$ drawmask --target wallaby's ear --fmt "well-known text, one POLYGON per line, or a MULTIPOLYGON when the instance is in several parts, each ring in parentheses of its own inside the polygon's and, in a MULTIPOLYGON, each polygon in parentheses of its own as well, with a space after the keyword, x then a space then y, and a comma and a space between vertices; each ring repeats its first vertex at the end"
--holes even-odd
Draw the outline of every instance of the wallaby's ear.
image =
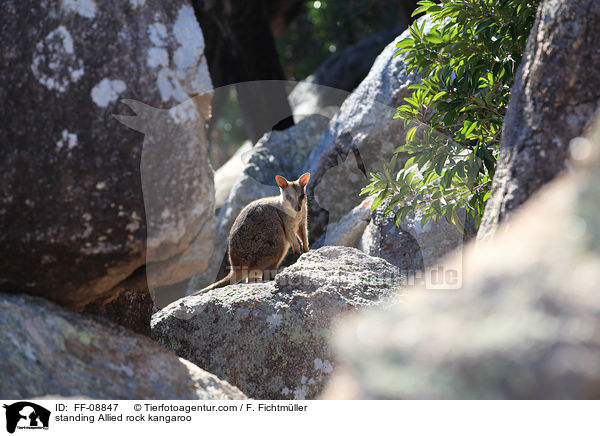
POLYGON ((277 175, 275 177, 277 185, 282 189, 286 189, 288 184, 288 182, 284 177, 277 175))
POLYGON ((301 186, 303 187, 307 185, 309 181, 310 177, 310 173, 304 173, 298 180, 301 186))

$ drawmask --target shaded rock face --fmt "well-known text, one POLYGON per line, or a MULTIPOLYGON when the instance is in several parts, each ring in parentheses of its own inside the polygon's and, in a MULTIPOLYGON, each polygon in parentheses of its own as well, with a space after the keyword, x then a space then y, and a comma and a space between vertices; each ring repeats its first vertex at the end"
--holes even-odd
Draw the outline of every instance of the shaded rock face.
POLYGON ((365 230, 360 239, 358 248, 370 255, 380 257, 403 270, 412 272, 423 270, 424 266, 420 247, 416 239, 407 231, 397 227, 393 218, 393 214, 384 217, 380 207, 374 211, 371 222, 367 225, 365 230))
POLYGON ((593 145, 588 140, 587 157, 579 163, 575 174, 569 174, 544 187, 515 214, 509 226, 501 227, 490 241, 469 246, 465 253, 463 289, 447 293, 419 291, 407 295, 393 310, 367 313, 346 320, 337 327, 333 340, 340 366, 325 397, 330 398, 414 398, 577 399, 600 398, 600 295, 597 290, 600 279, 600 187, 600 130, 596 129, 593 145), (356 340, 359 327, 361 341, 356 340))
POLYGON ((245 141, 230 159, 215 171, 214 175, 215 195, 215 207, 217 210, 221 208, 227 199, 231 190, 237 179, 243 172, 247 158, 251 153, 253 144, 249 141, 245 141))
MULTIPOLYGON (((327 123, 327 119, 319 115, 313 115, 295 126, 284 131, 272 131, 265 135, 252 149, 246 158, 247 162, 242 173, 235 183, 225 203, 220 209, 214 241, 214 251, 208 267, 205 272, 192 278, 189 286, 190 294, 214 282, 221 268, 226 252, 229 232, 239 212, 250 202, 263 197, 279 195, 279 189, 275 182, 275 175, 280 175, 290 180, 295 180, 302 174, 307 171, 307 161, 310 153, 316 144, 327 123)), ((310 198, 308 208, 312 208, 310 198)), ((222 275, 226 274, 223 268, 222 275)))
POLYGON ((116 287, 115 294, 111 299, 103 301, 98 300, 85 306, 84 312, 98 315, 130 329, 137 333, 150 336, 150 324, 154 301, 148 288, 146 272, 145 268, 141 268, 131 276, 116 287))
POLYGON ((145 133, 144 144, 141 161, 141 175, 147 226, 146 255, 148 283, 150 288, 177 283, 205 269, 211 256, 215 225, 213 171, 209 164, 204 124, 210 113, 198 113, 201 108, 210 109, 210 94, 203 94, 188 100, 168 110, 159 110, 135 101, 124 100, 136 112, 136 116, 116 116, 120 121, 132 128, 145 133), (175 167, 179 172, 173 174, 175 167))
POLYGON ((388 205, 383 204, 373 212, 371 221, 366 228, 361 238, 358 248, 370 255, 381 257, 404 271, 414 272, 428 268, 436 268, 441 264, 440 260, 447 254, 453 250, 461 250, 463 245, 463 236, 458 229, 443 218, 435 222, 431 220, 422 227, 421 222, 422 214, 418 211, 408 215, 398 228, 394 221, 394 213, 384 216, 383 212, 388 205))
MULTIPOLYGON (((115 3, 90 0, 84 2, 6 1, 0 23, 3 33, 4 54, 1 60, 0 89, 2 124, 0 174, 0 289, 41 295, 77 309, 96 299, 110 297, 114 292, 110 290, 145 262, 147 230, 140 169, 143 136, 121 124, 110 115, 124 109, 115 105, 122 98, 138 99, 149 105, 171 107, 211 88, 203 52, 203 39, 192 9, 185 0, 177 0, 166 5, 154 0, 115 3)), ((210 199, 211 179, 208 164, 202 164, 204 151, 189 151, 180 159, 169 155, 169 167, 153 176, 166 186, 175 181, 181 186, 202 174, 200 186, 192 184, 187 193, 198 198, 210 199), (194 171, 193 167, 200 164, 202 169, 194 171)), ((188 245, 187 235, 174 235, 163 255, 174 256, 188 245)), ((187 213, 173 202, 151 212, 160 216, 166 211, 182 222, 187 213)), ((178 112, 179 121, 198 112, 198 118, 209 111, 209 98, 198 108, 178 112)), ((199 234, 201 227, 188 226, 189 235, 199 234)), ((198 143, 202 143, 202 132, 198 132, 198 143)))
MULTIPOLYGON (((396 43, 410 34, 405 32, 386 47, 375 61, 368 75, 344 102, 339 111, 322 136, 310 157, 310 169, 314 182, 309 188, 309 195, 316 195, 316 190, 322 179, 327 179, 325 186, 330 194, 317 199, 318 204, 309 211, 309 220, 312 224, 313 231, 310 237, 314 240, 322 234, 328 222, 334 222, 338 220, 361 202, 360 191, 369 182, 368 173, 381 170, 383 163, 389 163, 395 149, 404 143, 405 139, 404 125, 401 121, 393 119, 395 108, 404 102, 404 98, 412 94, 408 88, 419 81, 418 77, 408 73, 407 68, 402 56, 394 57, 396 43), (332 168, 338 167, 343 162, 347 168, 336 176, 332 174, 332 168), (352 159, 351 165, 356 168, 351 170, 347 159, 352 159)), ((402 158, 397 164, 402 165, 402 158)))
POLYGON ((154 315, 152 322, 152 335, 160 344, 238 386, 249 396, 260 399, 309 399, 318 395, 333 371, 333 360, 327 344, 328 329, 332 321, 341 314, 350 310, 378 304, 392 293, 397 272, 394 267, 381 259, 371 257, 353 248, 339 247, 325 247, 303 254, 296 263, 277 275, 272 282, 232 285, 198 296, 187 297, 173 303, 154 315))
POLYGON ((522 62, 517 74, 504 124, 499 157, 492 190, 478 234, 478 239, 486 239, 493 235, 500 221, 506 219, 534 192, 564 169, 570 142, 573 138, 582 135, 599 105, 600 97, 600 58, 598 51, 600 36, 596 30, 600 22, 600 3, 594 0, 578 0, 567 4, 558 0, 547 0, 540 5, 536 22, 531 32, 522 62))
POLYGON ((372 202, 372 198, 367 198, 338 221, 334 223, 329 224, 325 233, 313 244, 313 248, 318 248, 325 245, 338 246, 342 246, 358 248, 361 238, 371 219, 371 213, 370 209, 372 202))
POLYGON ((79 397, 98 399, 246 399, 245 395, 236 388, 201 369, 191 363, 168 352, 151 340, 100 318, 82 315, 62 308, 44 299, 30 296, 0 294, 0 369, 2 376, 0 387, 0 398, 28 398, 44 396, 79 397))
POLYGON ((406 29, 406 25, 400 25, 391 29, 387 29, 348 47, 339 53, 329 58, 319 66, 317 70, 306 79, 308 81, 316 84, 348 91, 353 91, 362 81, 370 71, 374 61, 386 47, 391 42, 406 29))

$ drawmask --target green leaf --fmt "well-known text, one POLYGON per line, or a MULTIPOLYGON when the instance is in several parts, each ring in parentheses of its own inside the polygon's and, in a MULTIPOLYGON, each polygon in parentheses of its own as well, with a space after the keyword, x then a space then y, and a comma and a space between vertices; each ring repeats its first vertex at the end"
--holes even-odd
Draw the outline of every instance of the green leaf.
POLYGON ((375 210, 386 198, 385 193, 386 195, 387 191, 388 190, 383 191, 374 199, 372 204, 371 207, 371 212, 375 211, 375 210))
POLYGON ((442 175, 442 171, 446 162, 446 155, 442 154, 440 154, 434 159, 435 171, 438 175, 442 175))
POLYGON ((414 45, 414 40, 411 38, 406 38, 400 41, 396 44, 396 48, 401 48, 410 47, 414 45))
POLYGON ((384 211, 384 215, 387 215, 397 207, 403 200, 403 198, 399 196, 395 196, 390 202, 389 204, 384 211))
POLYGON ((396 152, 393 156, 389 166, 390 170, 390 171, 394 172, 395 171, 396 163, 398 155, 396 152))

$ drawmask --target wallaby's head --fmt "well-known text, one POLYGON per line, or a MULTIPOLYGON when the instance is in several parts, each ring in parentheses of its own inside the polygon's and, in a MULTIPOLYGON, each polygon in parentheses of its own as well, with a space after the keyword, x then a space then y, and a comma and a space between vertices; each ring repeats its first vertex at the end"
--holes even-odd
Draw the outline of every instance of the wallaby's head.
POLYGON ((306 207, 306 195, 305 188, 309 181, 310 177, 310 173, 304 173, 297 181, 287 181, 284 177, 277 175, 276 177, 276 182, 280 189, 282 204, 287 208, 295 212, 299 212, 306 207))

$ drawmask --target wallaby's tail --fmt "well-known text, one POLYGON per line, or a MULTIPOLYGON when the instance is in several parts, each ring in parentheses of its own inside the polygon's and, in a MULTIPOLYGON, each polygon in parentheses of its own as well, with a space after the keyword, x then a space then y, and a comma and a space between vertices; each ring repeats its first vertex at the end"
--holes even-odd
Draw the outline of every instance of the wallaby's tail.
POLYGON ((229 274, 220 280, 190 295, 200 295, 205 293, 211 290, 219 288, 224 287, 231 284, 235 284, 241 281, 244 277, 243 272, 241 271, 232 270, 229 274))

